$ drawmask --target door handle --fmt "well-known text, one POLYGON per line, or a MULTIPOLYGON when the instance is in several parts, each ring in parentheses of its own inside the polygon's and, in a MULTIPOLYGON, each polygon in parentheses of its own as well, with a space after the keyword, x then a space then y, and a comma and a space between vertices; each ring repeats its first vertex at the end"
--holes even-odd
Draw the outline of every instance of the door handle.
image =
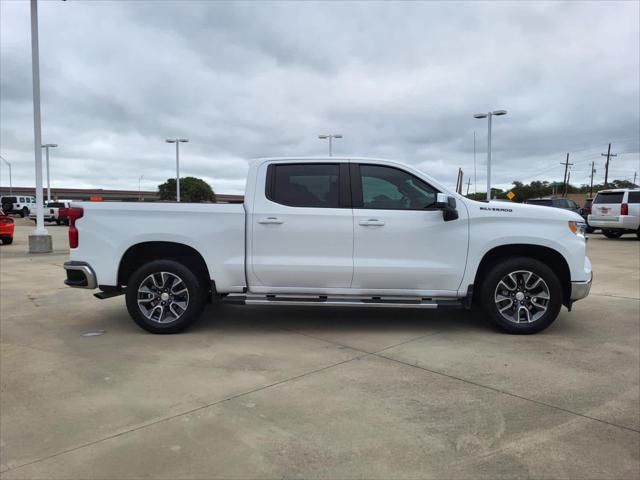
POLYGON ((375 219, 370 219, 366 220, 362 220, 358 223, 362 226, 384 226, 385 222, 381 220, 375 219))
POLYGON ((261 224, 281 224, 285 222, 281 219, 282 218, 277 217, 266 217, 259 220, 260 225, 261 224))

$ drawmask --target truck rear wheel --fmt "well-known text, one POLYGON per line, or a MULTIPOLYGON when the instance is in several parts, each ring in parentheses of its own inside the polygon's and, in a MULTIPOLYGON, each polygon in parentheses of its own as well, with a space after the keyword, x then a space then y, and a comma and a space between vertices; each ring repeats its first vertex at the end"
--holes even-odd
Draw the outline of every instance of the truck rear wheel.
POLYGON ((481 301, 490 322, 505 332, 513 334, 530 334, 538 332, 546 328, 558 317, 562 304, 562 286, 556 274, 545 264, 535 259, 526 257, 517 257, 499 262, 486 275, 481 286, 481 301))
POLYGON ((177 333, 184 330, 192 324, 200 315, 204 306, 205 293, 197 277, 191 270, 181 263, 171 260, 156 260, 143 265, 133 273, 128 283, 126 291, 126 303, 129 314, 138 325, 149 332, 160 334, 168 334, 177 333))

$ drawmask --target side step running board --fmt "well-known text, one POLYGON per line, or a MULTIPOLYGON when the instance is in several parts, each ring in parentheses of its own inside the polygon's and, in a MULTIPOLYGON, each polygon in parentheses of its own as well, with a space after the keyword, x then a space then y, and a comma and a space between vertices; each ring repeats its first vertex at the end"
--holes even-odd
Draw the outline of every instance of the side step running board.
POLYGON ((401 299, 365 298, 359 299, 355 298, 301 297, 296 297, 248 295, 228 295, 221 300, 225 303, 247 305, 261 305, 312 306, 345 307, 371 307, 404 308, 438 309, 449 308, 462 308, 466 307, 464 299, 439 300, 427 299, 401 299))

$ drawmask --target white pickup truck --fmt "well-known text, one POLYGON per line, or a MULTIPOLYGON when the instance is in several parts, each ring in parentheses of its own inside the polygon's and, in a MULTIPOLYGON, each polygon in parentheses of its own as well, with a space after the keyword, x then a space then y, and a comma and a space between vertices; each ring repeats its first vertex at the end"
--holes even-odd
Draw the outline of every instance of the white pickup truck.
POLYGON ((139 326, 155 334, 180 332, 198 318, 206 302, 232 302, 241 304, 352 307, 437 308, 471 308, 472 304, 483 306, 487 318, 504 331, 515 333, 535 333, 553 323, 563 305, 568 306, 589 294, 592 279, 591 264, 585 252, 584 220, 574 212, 513 203, 472 201, 452 192, 431 177, 407 165, 389 160, 329 157, 325 158, 274 158, 253 160, 250 165, 243 204, 125 203, 73 203, 69 213, 70 260, 65 265, 68 286, 102 290, 95 296, 105 298, 125 293, 128 312, 139 326))

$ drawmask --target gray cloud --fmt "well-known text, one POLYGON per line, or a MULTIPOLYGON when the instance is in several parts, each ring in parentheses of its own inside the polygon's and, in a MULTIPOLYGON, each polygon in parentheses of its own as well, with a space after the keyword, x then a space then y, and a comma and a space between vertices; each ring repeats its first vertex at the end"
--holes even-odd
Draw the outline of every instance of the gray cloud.
MULTIPOLYGON (((247 158, 262 156, 325 154, 327 147, 315 137, 321 132, 340 132, 346 137, 336 143, 336 153, 397 158, 410 162, 452 186, 459 166, 469 175, 473 170, 473 133, 477 133, 478 185, 484 184, 486 123, 472 119, 472 113, 505 107, 510 114, 494 121, 494 183, 503 187, 512 181, 562 177, 561 160, 571 151, 576 183, 585 181, 593 159, 602 167, 602 153, 610 141, 619 155, 612 163, 612 178, 630 178, 640 167, 640 93, 639 13, 638 2, 380 2, 82 2, 40 2, 40 22, 43 141, 61 144, 52 154, 52 182, 57 186, 137 188, 138 175, 144 174, 143 187, 152 188, 174 174, 173 151, 163 138, 181 136, 190 138, 181 155, 183 174, 205 177, 218 192, 237 193, 243 189, 247 158)), ((34 184, 28 2, 0 3, 0 153, 13 162, 14 185, 34 184)))

